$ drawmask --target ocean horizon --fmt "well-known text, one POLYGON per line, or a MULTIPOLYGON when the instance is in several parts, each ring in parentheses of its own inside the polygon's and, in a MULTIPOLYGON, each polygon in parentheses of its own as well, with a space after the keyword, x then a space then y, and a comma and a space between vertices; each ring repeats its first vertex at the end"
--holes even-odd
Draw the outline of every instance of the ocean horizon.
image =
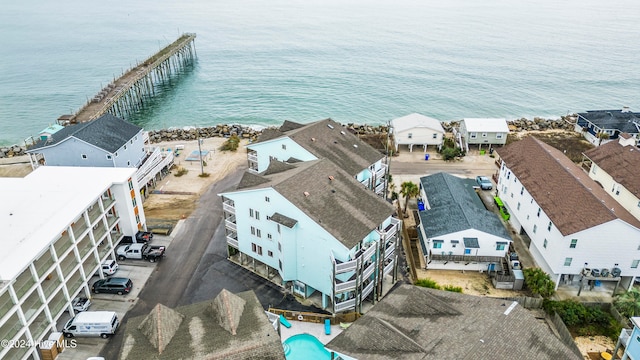
POLYGON ((220 1, 191 0, 179 3, 166 0, 138 0, 121 7, 112 4, 65 0, 53 3, 27 0, 3 4, 0 21, 2 31, 0 61, 0 146, 23 144, 64 114, 73 113, 110 81, 187 32, 195 33, 196 62, 170 81, 157 86, 158 93, 146 107, 128 120, 148 130, 233 124, 257 127, 277 126, 285 120, 305 123, 331 117, 335 122, 378 125, 414 112, 452 122, 466 117, 549 118, 590 110, 628 108, 640 112, 640 63, 635 58, 640 48, 640 3, 624 0, 519 1, 489 0, 479 3, 467 0, 437 1, 328 0, 220 1))

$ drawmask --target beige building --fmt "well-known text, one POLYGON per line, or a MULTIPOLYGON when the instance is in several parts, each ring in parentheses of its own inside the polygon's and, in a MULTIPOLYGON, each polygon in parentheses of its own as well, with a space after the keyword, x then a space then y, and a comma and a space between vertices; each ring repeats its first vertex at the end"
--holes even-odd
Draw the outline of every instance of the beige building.
MULTIPOLYGON (((114 259, 114 245, 125 235, 133 235, 139 229, 145 228, 145 218, 134 168, 40 167, 24 178, 0 178, 0 223, 3 229, 2 245, 4 249, 0 253, 0 339, 33 344, 47 339, 50 333, 58 330, 64 325, 58 322, 65 311, 74 312, 70 302, 77 296, 89 296, 88 280, 97 272, 102 277, 100 264, 107 259, 114 259)), ((0 359, 41 359, 35 346, 25 347, 0 347, 0 359)))

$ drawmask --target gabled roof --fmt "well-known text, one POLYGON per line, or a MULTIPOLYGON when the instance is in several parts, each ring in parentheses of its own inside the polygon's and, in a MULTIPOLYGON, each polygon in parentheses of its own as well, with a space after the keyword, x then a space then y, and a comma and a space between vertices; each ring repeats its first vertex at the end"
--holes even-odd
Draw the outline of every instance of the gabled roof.
POLYGON ((434 130, 440 132, 444 133, 444 130, 439 120, 416 113, 413 113, 408 115, 394 119, 391 122, 393 128, 395 132, 399 132, 410 129, 415 128, 426 128, 434 130))
POLYGON ((584 113, 578 113, 578 116, 581 117, 602 129, 616 129, 622 132, 626 132, 631 134, 635 134, 640 132, 638 128, 640 124, 640 113, 634 113, 629 111, 615 110, 595 110, 593 111, 588 111, 584 113))
MULTIPOLYGON (((119 359, 127 360, 166 359, 224 359, 237 360, 253 358, 266 359, 284 359, 284 351, 278 334, 267 318, 262 307, 253 291, 242 292, 234 295, 224 290, 217 297, 220 305, 215 305, 216 301, 207 301, 178 307, 171 311, 180 315, 182 319, 163 351, 159 353, 140 329, 140 325, 148 316, 131 317, 127 322, 119 359), (226 325, 233 325, 235 333, 230 332, 226 325), (222 326, 218 319, 225 319, 222 326)), ((159 324, 164 328, 164 322, 173 320, 163 317, 159 324)))
POLYGON ((619 218, 633 226, 640 229, 640 222, 635 218, 617 202, 579 167, 558 150, 533 137, 529 136, 496 150, 504 163, 514 174, 548 216, 561 233, 566 236, 619 218))
MULTIPOLYGON (((377 227, 394 212, 393 206, 388 203, 366 188, 352 176, 330 161, 324 159, 293 164, 294 168, 278 173, 245 175, 241 181, 241 185, 247 184, 246 178, 250 177, 256 185, 239 187, 238 191, 254 189, 272 188, 284 197, 332 235, 349 249, 353 248, 357 244, 367 235, 377 227)), ((279 209, 281 214, 287 216, 283 209, 279 209)))
POLYGON ((417 360, 442 359, 476 359, 480 360, 507 359, 582 359, 580 355, 557 338, 544 321, 538 320, 527 310, 511 301, 485 297, 480 297, 407 285, 400 285, 389 293, 369 311, 327 344, 326 348, 355 358, 378 360, 386 359, 417 360))
POLYGON ((303 126, 287 120, 279 130, 269 129, 261 135, 258 142, 262 142, 282 137, 288 137, 318 158, 320 159, 327 158, 354 176, 384 157, 381 153, 360 139, 338 123, 330 119, 326 119, 308 124, 303 126))
POLYGON ((33 153, 37 153, 39 149, 52 147, 64 141, 70 137, 74 137, 93 145, 110 153, 114 153, 140 132, 141 128, 128 122, 118 118, 108 113, 96 119, 88 122, 68 126, 51 135, 48 140, 39 142, 27 151, 33 153))
POLYGON ((619 183, 637 197, 640 198, 640 175, 638 170, 640 169, 640 149, 634 146, 623 146, 617 141, 612 141, 597 147, 589 150, 584 153, 589 159, 613 178, 615 182, 619 183))
POLYGON ((475 182, 470 179, 463 179, 442 172, 420 178, 421 183, 426 195, 429 209, 419 212, 421 223, 426 235, 430 238, 466 230, 474 229, 506 239, 512 240, 502 223, 495 214, 487 210, 479 198, 474 189, 475 182))
POLYGON ((508 125, 505 118, 464 118, 463 120, 466 128, 468 132, 497 132, 508 133, 509 131, 508 125))

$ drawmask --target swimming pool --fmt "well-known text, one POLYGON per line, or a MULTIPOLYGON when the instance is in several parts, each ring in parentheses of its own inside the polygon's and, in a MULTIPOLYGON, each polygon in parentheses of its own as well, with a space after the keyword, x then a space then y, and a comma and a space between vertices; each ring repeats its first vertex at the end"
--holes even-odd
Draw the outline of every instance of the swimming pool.
POLYGON ((284 341, 283 345, 286 359, 290 360, 317 359, 321 360, 326 359, 331 359, 331 353, 325 349, 323 344, 315 337, 309 334, 297 334, 284 341))

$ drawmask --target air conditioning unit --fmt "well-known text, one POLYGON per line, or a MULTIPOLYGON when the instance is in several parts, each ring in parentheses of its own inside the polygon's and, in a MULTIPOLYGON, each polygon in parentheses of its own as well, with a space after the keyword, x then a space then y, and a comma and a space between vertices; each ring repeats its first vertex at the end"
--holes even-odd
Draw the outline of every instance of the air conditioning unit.
POLYGON ((621 269, 617 267, 613 267, 611 270, 611 275, 614 277, 620 277, 621 273, 621 269))
POLYGON ((610 272, 609 273, 609 269, 604 268, 600 270, 600 276, 603 277, 608 277, 610 272))

